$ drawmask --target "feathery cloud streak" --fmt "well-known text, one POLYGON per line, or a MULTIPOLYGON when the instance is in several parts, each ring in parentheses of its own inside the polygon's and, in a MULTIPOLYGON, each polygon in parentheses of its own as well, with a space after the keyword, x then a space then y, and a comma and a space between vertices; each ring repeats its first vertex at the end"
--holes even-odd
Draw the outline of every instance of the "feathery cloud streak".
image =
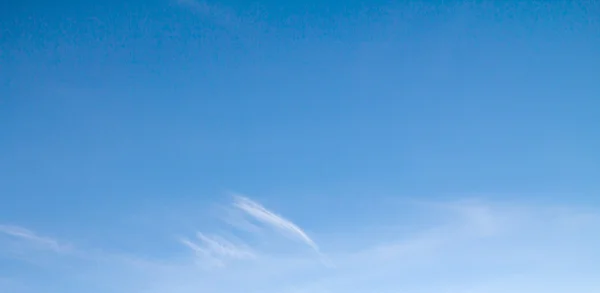
POLYGON ((300 240, 320 254, 320 250, 318 246, 299 226, 267 209, 260 204, 246 197, 236 195, 234 198, 234 206, 241 210, 258 221, 271 227, 291 237, 300 240))
MULTIPOLYGON (((197 256, 209 262, 215 266, 224 267, 229 260, 241 260, 256 259, 257 255, 247 246, 239 243, 235 244, 228 240, 217 235, 208 235, 198 232, 194 240, 183 238, 179 240, 182 244, 195 252, 197 256)), ((260 204, 246 197, 235 195, 233 202, 233 207, 243 212, 244 215, 248 216, 262 225, 286 236, 298 240, 308 246, 313 250, 318 253, 322 260, 325 260, 316 243, 299 226, 277 214, 267 209, 260 204)))
MULTIPOLYGON (((205 270, 187 258, 161 258, 147 264, 139 262, 134 266, 117 258, 103 262, 98 269, 97 260, 93 260, 94 271, 69 272, 69 277, 82 273, 92 274, 98 283, 123 284, 111 292, 154 293, 236 292, 263 293, 286 292, 405 292, 410 293, 433 292, 455 293, 464 292, 492 292, 496 293, 529 291, 554 293, 581 292, 596 292, 600 285, 595 277, 600 271, 597 266, 600 256, 598 251, 600 219, 598 211, 566 208, 560 209, 521 205, 516 206, 485 202, 435 203, 419 209, 424 215, 413 219, 434 219, 431 224, 423 225, 414 221, 401 221, 391 218, 382 219, 386 223, 402 226, 415 225, 411 233, 399 228, 393 239, 361 230, 342 226, 337 227, 353 236, 341 238, 328 238, 327 246, 334 247, 329 257, 337 264, 335 269, 327 270, 316 260, 293 254, 270 255, 268 251, 261 251, 260 257, 240 265, 227 265, 227 261, 245 257, 243 246, 214 235, 198 234, 190 240, 180 240, 204 259, 213 259, 213 265, 222 265, 222 270, 205 270), (373 242, 359 246, 346 244, 368 236, 373 242)), ((261 223, 274 227, 288 220, 250 204, 260 212, 261 223)), ((410 206, 397 206, 398 209, 410 209, 410 206)))
POLYGON ((11 225, 0 225, 0 233, 16 238, 20 240, 26 241, 40 248, 44 249, 51 250, 58 253, 62 253, 70 251, 70 246, 60 243, 59 241, 52 238, 41 236, 30 230, 22 227, 11 225))
POLYGON ((180 240, 181 243, 195 252, 197 256, 208 261, 213 265, 219 267, 224 267, 227 260, 236 260, 253 259, 257 256, 249 249, 242 245, 237 245, 219 236, 208 236, 198 232, 196 235, 197 242, 184 238, 180 240))

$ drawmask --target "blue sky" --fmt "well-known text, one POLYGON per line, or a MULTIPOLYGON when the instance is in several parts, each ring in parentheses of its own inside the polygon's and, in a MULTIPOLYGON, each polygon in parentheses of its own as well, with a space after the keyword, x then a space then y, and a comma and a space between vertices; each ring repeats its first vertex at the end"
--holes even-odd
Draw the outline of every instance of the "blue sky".
POLYGON ((22 1, 0 3, 0 292, 252 293, 419 292, 468 293, 543 292, 600 292, 600 249, 600 21, 600 6, 592 1, 521 2, 317 1, 231 1, 169 0, 138 1, 22 1))

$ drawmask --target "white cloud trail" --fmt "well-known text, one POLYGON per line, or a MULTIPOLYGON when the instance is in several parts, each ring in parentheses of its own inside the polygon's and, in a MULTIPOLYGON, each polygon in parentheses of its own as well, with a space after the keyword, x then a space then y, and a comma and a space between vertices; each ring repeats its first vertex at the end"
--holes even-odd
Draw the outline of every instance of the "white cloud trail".
POLYGON ((321 252, 318 246, 299 226, 267 209, 260 204, 246 197, 240 196, 234 196, 234 206, 236 207, 255 219, 292 237, 298 239, 319 253, 321 252))
POLYGON ((52 238, 41 236, 30 230, 19 226, 9 225, 0 225, 0 233, 22 240, 26 241, 39 247, 50 250, 60 253, 69 251, 69 246, 62 244, 57 240, 52 238))

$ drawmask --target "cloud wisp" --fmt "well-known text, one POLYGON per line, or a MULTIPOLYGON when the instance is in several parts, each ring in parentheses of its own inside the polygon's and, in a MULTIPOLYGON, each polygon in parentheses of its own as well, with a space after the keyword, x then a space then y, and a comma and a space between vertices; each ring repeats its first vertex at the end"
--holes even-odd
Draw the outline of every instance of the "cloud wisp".
POLYGON ((196 241, 185 238, 180 239, 181 243, 195 252, 197 256, 208 261, 213 265, 219 267, 224 267, 227 261, 232 260, 247 260, 256 258, 256 256, 250 249, 243 245, 233 243, 219 236, 211 236, 198 232, 196 235, 196 241))
POLYGON ((258 221, 275 229, 292 238, 299 240, 310 247, 319 254, 320 250, 318 246, 299 226, 279 215, 267 209, 260 204, 246 197, 236 195, 234 198, 234 206, 253 218, 258 221))
POLYGON ((49 250, 53 251, 57 253, 65 253, 71 251, 71 247, 65 244, 61 243, 57 240, 49 237, 41 236, 34 232, 28 229, 19 226, 11 225, 0 225, 0 233, 4 234, 11 237, 27 242, 41 249, 49 250))
MULTIPOLYGON (((233 201, 232 206, 237 210, 242 212, 240 216, 256 222, 259 228, 252 229, 250 232, 256 232, 256 229, 260 229, 265 228, 273 230, 286 237, 300 242, 305 245, 318 254, 322 262, 328 265, 332 265, 330 261, 320 252, 320 248, 316 243, 306 232, 293 222, 269 210, 257 202, 243 196, 235 195, 233 201)), ((257 254, 249 246, 239 243, 235 243, 225 238, 218 235, 209 235, 198 232, 193 240, 186 238, 181 238, 180 243, 193 251, 201 259, 217 267, 225 267, 229 261, 238 260, 248 260, 257 258, 257 254)), ((255 226, 248 221, 249 225, 255 226)), ((239 219, 233 222, 239 222, 239 219)))
MULTIPOLYGON (((597 292, 600 284, 595 277, 600 273, 597 263, 600 258, 597 248, 599 244, 600 211, 575 208, 561 208, 489 202, 456 201, 433 203, 417 207, 416 212, 421 214, 409 219, 391 216, 379 219, 387 225, 391 223, 399 228, 391 237, 345 225, 337 226, 346 236, 338 238, 334 235, 322 240, 327 247, 333 247, 329 255, 336 265, 334 269, 324 268, 318 259, 308 258, 292 253, 276 254, 243 237, 198 233, 188 238, 180 238, 180 243, 195 252, 198 258, 182 258, 167 255, 150 257, 147 261, 137 261, 106 255, 92 259, 52 258, 60 262, 74 262, 70 269, 61 272, 71 281, 84 274, 86 279, 81 288, 88 288, 100 284, 114 284, 113 289, 100 292, 164 293, 225 292, 273 293, 278 292, 298 293, 305 292, 447 292, 546 292, 550 293, 583 292, 597 292), (217 270, 204 270, 208 266, 221 268, 217 270), (359 240, 369 237, 372 241, 366 243, 359 240), (252 258, 250 262, 239 261, 252 258), (404 229, 410 224, 413 229, 404 229)), ((248 198, 237 196, 232 205, 262 227, 277 230, 309 246, 318 248, 313 240, 297 225, 248 198)), ((33 235, 46 239, 28 230, 2 226, 2 234, 29 240, 33 235)), ((394 208, 409 210, 415 205, 400 205, 394 208)), ((244 236, 266 236, 261 233, 244 236)), ((131 259, 138 260, 137 252, 131 259)))

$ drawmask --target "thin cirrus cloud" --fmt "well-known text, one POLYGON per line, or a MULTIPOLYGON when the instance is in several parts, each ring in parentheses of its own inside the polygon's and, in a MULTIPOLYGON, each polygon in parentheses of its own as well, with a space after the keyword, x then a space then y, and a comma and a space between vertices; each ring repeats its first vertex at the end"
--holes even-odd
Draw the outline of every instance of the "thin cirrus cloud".
MULTIPOLYGON (((551 293, 582 292, 596 292, 600 283, 587 276, 598 272, 595 262, 588 260, 591 256, 596 261, 598 218, 578 210, 556 211, 541 207, 513 206, 494 203, 460 201, 455 203, 434 203, 417 208, 423 217, 417 217, 408 222, 392 218, 381 219, 400 225, 415 225, 413 232, 399 232, 393 239, 384 239, 383 235, 370 234, 363 230, 350 231, 346 225, 337 228, 353 234, 355 238, 331 239, 327 244, 336 248, 330 255, 337 265, 333 270, 324 269, 314 260, 298 260, 296 255, 281 255, 259 258, 248 266, 228 266, 225 273, 198 272, 193 266, 180 266, 170 273, 156 272, 144 279, 156 280, 157 292, 191 293, 196 292, 286 292, 290 293, 313 292, 445 292, 449 293, 464 292, 547 292, 551 293), (366 237, 372 238, 373 242, 355 247, 346 243, 366 237), (432 218, 434 222, 424 226, 418 221, 423 218, 432 218)), ((266 228, 272 228, 301 240, 307 235, 297 225, 248 198, 237 197, 232 204, 266 228)), ((218 255, 221 262, 230 252, 200 238, 186 244, 201 254, 218 255)), ((412 209, 416 207, 399 205, 397 208, 412 209)))
MULTIPOLYGON (((114 289, 100 292, 161 293, 228 292, 294 293, 307 292, 445 292, 449 293, 464 292, 542 292, 555 293, 578 292, 599 292, 598 276, 600 211, 586 208, 559 208, 487 202, 435 203, 421 206, 401 205, 393 208, 416 211, 420 216, 406 220, 387 216, 378 220, 400 226, 392 238, 346 225, 336 227, 339 231, 348 233, 353 237, 338 238, 334 235, 323 240, 325 245, 335 248, 328 254, 336 264, 335 270, 324 269, 316 259, 309 259, 290 254, 267 255, 266 251, 256 254, 240 241, 214 235, 200 233, 189 239, 181 239, 181 243, 199 255, 204 262, 155 255, 146 261, 131 261, 106 254, 91 259, 53 258, 57 267, 51 271, 73 281, 84 276, 86 281, 77 289, 100 288, 105 284, 114 284, 114 289), (252 256, 261 255, 246 265, 228 265, 230 261, 252 256), (206 263, 216 266, 224 266, 223 270, 201 270, 206 263), (368 237, 373 241, 365 243, 359 240, 368 237), (401 227, 411 225, 414 229, 407 230, 401 227), (349 245, 355 241, 360 241, 360 245, 349 245), (63 262, 71 262, 69 266, 62 266, 63 262), (420 223, 426 217, 428 223, 420 223)), ((294 223, 268 210, 252 200, 242 197, 235 200, 232 205, 263 227, 276 229, 301 241, 307 234, 294 223)), ((1 226, 2 235, 35 243, 53 243, 31 239, 48 239, 30 230, 12 226, 1 226)), ((3 288, 0 280, 0 292, 40 292, 40 290, 16 291, 12 285, 3 288)), ((29 280, 16 280, 16 285, 45 282, 32 276, 29 280)), ((141 255, 131 254, 131 259, 138 260, 141 255)), ((126 236, 128 231, 120 230, 121 235, 126 236)))
POLYGON ((217 236, 208 236, 201 233, 197 233, 197 238, 203 242, 212 251, 220 255, 233 258, 240 259, 253 258, 254 254, 240 245, 236 245, 221 237, 217 236))
POLYGON ((15 238, 19 240, 24 241, 38 248, 42 249, 49 250, 59 253, 64 253, 70 251, 70 247, 69 246, 59 242, 58 240, 48 237, 42 236, 28 229, 19 226, 11 225, 0 225, 0 233, 15 238))
POLYGON ((319 254, 320 250, 318 246, 299 226, 279 215, 267 209, 260 204, 246 197, 236 195, 234 198, 234 206, 256 220, 290 237, 298 240, 309 246, 319 254))
POLYGON ((211 264, 222 268, 228 260, 238 260, 251 259, 255 258, 255 254, 248 248, 240 244, 235 244, 219 236, 209 236, 202 233, 198 232, 195 240, 190 240, 186 238, 182 238, 180 241, 182 244, 195 252, 197 256, 208 260, 211 264))
MULTIPOLYGON (((218 235, 208 235, 198 232, 193 240, 186 238, 180 239, 181 244, 192 250, 200 258, 207 261, 213 265, 220 267, 226 266, 227 261, 256 259, 257 255, 246 245, 238 243, 234 243, 218 235)), ((325 259, 315 241, 302 229, 291 221, 269 210, 257 202, 243 196, 235 195, 233 201, 233 207, 241 211, 245 217, 249 217, 259 223, 262 227, 272 229, 281 234, 301 242, 314 250, 324 261, 325 259)))

